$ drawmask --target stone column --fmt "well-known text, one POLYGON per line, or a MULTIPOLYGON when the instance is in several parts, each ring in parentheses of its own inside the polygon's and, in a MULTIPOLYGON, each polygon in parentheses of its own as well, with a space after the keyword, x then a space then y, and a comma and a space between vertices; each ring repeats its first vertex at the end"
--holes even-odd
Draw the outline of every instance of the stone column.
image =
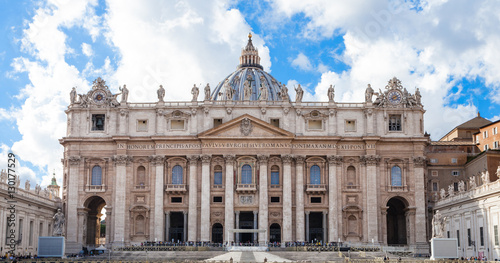
POLYGON ((305 237, 306 242, 307 242, 311 241, 309 239, 309 218, 310 212, 308 211, 305 212, 306 223, 305 227, 306 239, 305 237))
POLYGON ((111 239, 110 241, 111 235, 111 227, 112 217, 112 213, 109 207, 108 209, 107 207, 106 212, 106 221, 110 223, 106 223, 106 233, 105 231, 106 247, 110 248, 109 247, 109 244, 111 244, 111 239))
POLYGON ((169 242, 170 240, 169 236, 170 224, 170 215, 168 211, 166 212, 165 213, 165 240, 169 242))
POLYGON ((303 176, 304 164, 305 156, 295 156, 296 168, 296 192, 295 190, 296 198, 296 241, 300 242, 305 241, 304 208, 304 180, 303 176))
POLYGON ((154 211, 153 220, 154 224, 153 231, 153 236, 152 240, 162 241, 164 236, 164 228, 163 224, 164 222, 163 218, 164 214, 163 208, 164 198, 164 163, 165 157, 158 155, 154 155, 150 157, 150 159, 152 164, 155 168, 154 194, 154 206, 153 204, 154 211))
POLYGON ((337 242, 339 237, 338 228, 339 217, 337 199, 337 194, 339 190, 337 184, 337 177, 336 175, 337 165, 340 165, 342 161, 342 156, 328 156, 329 169, 328 178, 329 185, 328 188, 329 211, 328 212, 329 217, 328 218, 328 238, 329 236, 328 242, 337 242))
MULTIPOLYGON (((236 223, 235 229, 239 229, 239 216, 240 212, 238 211, 236 211, 235 214, 235 219, 236 217, 235 222, 236 220, 235 225, 236 223)), ((235 242, 238 243, 239 243, 240 237, 240 233, 238 232, 239 233, 235 233, 235 242)))
POLYGON ((426 209, 425 194, 424 185, 425 181, 424 176, 424 169, 426 158, 423 156, 419 157, 414 157, 413 160, 414 167, 415 199, 416 208, 415 215, 415 240, 417 244, 427 244, 426 235, 426 209))
POLYGON ((226 239, 225 241, 230 243, 234 240, 234 236, 229 234, 229 230, 234 230, 234 189, 233 191, 234 185, 234 171, 233 169, 235 157, 234 155, 226 155, 224 157, 226 162, 226 166, 225 189, 225 217, 224 236, 226 239))
POLYGON ((326 243, 327 241, 327 212, 325 211, 323 211, 323 217, 322 221, 323 225, 323 243, 326 243))
POLYGON ((291 165, 292 157, 289 155, 282 155, 283 167, 283 236, 282 243, 288 242, 292 242, 292 204, 291 200, 292 196, 291 189, 292 186, 291 181, 291 165))
POLYGON ((187 227, 188 221, 187 223, 188 219, 188 212, 184 211, 183 214, 183 242, 186 242, 187 240, 187 233, 188 229, 187 227))
MULTIPOLYGON (((258 222, 258 229, 263 229, 268 230, 268 171, 267 167, 269 156, 267 155, 257 155, 260 166, 259 192, 259 208, 258 215, 259 213, 258 222)), ((267 240, 267 230, 266 233, 259 233, 258 243, 265 244, 267 240)), ((254 221, 257 214, 254 211, 254 221)), ((256 237, 254 241, 257 241, 256 237)))
POLYGON ((125 236, 125 222, 126 214, 127 210, 125 206, 126 194, 127 193, 126 188, 127 180, 126 167, 130 160, 130 157, 126 155, 115 155, 113 158, 115 165, 116 174, 115 179, 114 195, 115 197, 113 209, 114 213, 113 217, 114 219, 114 244, 120 246, 124 246, 125 236))
MULTIPOLYGON (((409 231, 409 234, 407 234, 407 244, 412 245, 416 244, 415 243, 415 217, 415 207, 409 207, 405 212, 405 220, 406 226, 409 231)), ((446 237, 447 236, 443 233, 444 236, 446 237)))
POLYGON ((189 202, 188 225, 188 241, 196 242, 197 240, 197 198, 198 189, 197 184, 197 165, 199 157, 198 155, 191 155, 193 156, 188 156, 190 172, 189 170, 189 197, 188 195, 189 202))
MULTIPOLYGON (((77 231, 74 230, 83 227, 78 225, 77 215, 78 198, 78 194, 67 195, 67 200, 66 223, 66 228, 73 231, 66 231, 66 238, 67 242, 77 242, 77 231)), ((78 181, 80 177, 79 173, 80 161, 81 160, 80 156, 70 156, 67 161, 69 164, 68 186, 67 193, 78 193, 78 181)))
POLYGON ((205 242, 210 242, 210 223, 211 225, 210 216, 210 169, 211 155, 201 155, 202 164, 201 193, 201 216, 200 237, 200 241, 205 242))
MULTIPOLYGON (((258 215, 258 211, 253 211, 254 216, 253 221, 253 229, 258 229, 257 221, 258 215)), ((254 242, 258 241, 257 240, 257 233, 254 233, 253 238, 254 242)))
POLYGON ((387 209, 390 207, 386 207, 382 206, 381 209, 381 225, 383 230, 382 233, 382 241, 381 241, 383 245, 387 245, 387 209))
MULTIPOLYGON (((368 218, 367 223, 367 237, 365 237, 367 241, 373 239, 374 242, 378 243, 378 203, 378 192, 377 171, 376 167, 378 162, 380 161, 380 157, 375 155, 366 155, 361 157, 361 161, 365 163, 366 167, 366 181, 365 194, 367 202, 366 211, 367 209, 366 217, 368 218)), ((425 232, 425 225, 424 230, 425 232)))
POLYGON ((95 232, 95 228, 94 230, 90 229, 87 231, 88 228, 87 223, 88 212, 85 210, 89 210, 80 208, 77 213, 78 213, 78 225, 82 227, 78 228, 78 238, 77 236, 78 243, 85 244, 86 244, 87 234, 86 232, 90 232, 93 233, 95 232), (84 232, 85 230, 85 234, 84 232))

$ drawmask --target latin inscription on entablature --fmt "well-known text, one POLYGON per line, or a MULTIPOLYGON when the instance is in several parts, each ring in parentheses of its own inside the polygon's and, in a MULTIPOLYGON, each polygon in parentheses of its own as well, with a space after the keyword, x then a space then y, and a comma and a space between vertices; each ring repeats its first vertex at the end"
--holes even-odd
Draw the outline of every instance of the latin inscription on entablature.
POLYGON ((327 149, 350 150, 356 150, 375 149, 375 144, 342 144, 320 143, 275 143, 271 142, 267 143, 241 142, 242 143, 224 142, 216 142, 212 143, 195 144, 183 143, 171 143, 149 144, 117 144, 117 149, 138 150, 168 149, 188 149, 227 148, 280 148, 303 149, 327 149))

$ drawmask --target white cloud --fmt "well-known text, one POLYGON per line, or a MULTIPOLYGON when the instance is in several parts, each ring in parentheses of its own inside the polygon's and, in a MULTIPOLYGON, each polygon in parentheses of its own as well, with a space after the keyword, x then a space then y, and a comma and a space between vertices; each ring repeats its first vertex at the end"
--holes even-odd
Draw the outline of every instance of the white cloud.
POLYGON ((35 172, 29 168, 23 165, 18 154, 10 149, 7 145, 2 143, 0 146, 0 166, 2 170, 8 171, 7 167, 13 163, 13 162, 8 159, 15 160, 15 167, 13 167, 14 172, 10 173, 17 175, 20 180, 20 187, 23 188, 26 180, 30 180, 31 185, 35 186, 34 185, 39 182, 36 177, 35 172), (14 158, 9 157, 10 152, 14 154, 14 158))
POLYGON ((299 70, 309 71, 313 70, 313 67, 308 57, 301 52, 302 53, 299 53, 295 59, 293 59, 291 64, 295 67, 301 69, 299 70))
POLYGON ((83 43, 81 44, 82 52, 85 56, 90 57, 93 55, 93 51, 91 45, 90 45, 86 43, 83 43))
POLYGON ((315 89, 315 98, 326 100, 326 90, 331 82, 336 85, 336 101, 362 101, 366 84, 371 83, 375 90, 383 89, 389 79, 395 76, 401 79, 403 84, 412 94, 415 86, 420 88, 425 109, 429 112, 439 112, 445 114, 426 114, 426 127, 431 133, 433 139, 437 139, 453 127, 474 116, 477 108, 473 105, 450 106, 450 89, 462 78, 483 78, 494 102, 499 104, 500 80, 499 70, 500 50, 496 47, 500 46, 500 35, 496 26, 500 21, 500 1, 484 1, 480 2, 460 1, 422 2, 420 12, 410 9, 415 4, 398 1, 318 1, 278 0, 272 3, 274 12, 289 20, 300 12, 306 17, 306 25, 302 29, 302 36, 311 40, 329 38, 337 34, 344 34, 345 50, 340 59, 351 68, 339 75, 333 72, 323 72, 320 82, 315 89))

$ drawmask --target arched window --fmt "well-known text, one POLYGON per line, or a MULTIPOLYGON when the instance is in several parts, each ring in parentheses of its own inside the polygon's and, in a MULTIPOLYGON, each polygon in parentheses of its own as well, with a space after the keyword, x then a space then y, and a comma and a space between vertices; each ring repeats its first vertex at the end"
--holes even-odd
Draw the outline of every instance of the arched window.
POLYGON ((92 170, 91 185, 102 185, 102 168, 99 166, 97 165, 93 167, 92 170))
POLYGON ((175 165, 172 169, 172 184, 183 184, 183 168, 179 165, 175 165))
POLYGON ((219 165, 218 165, 214 167, 214 185, 222 185, 222 167, 219 165))
POLYGON ((145 221, 144 216, 140 215, 139 214, 136 218, 136 233, 137 235, 141 235, 144 234, 145 228, 145 221))
POLYGON ((347 185, 356 185, 356 172, 355 167, 351 166, 350 165, 347 169, 347 185))
POLYGON ((241 184, 252 184, 252 169, 250 165, 246 164, 242 166, 241 171, 241 184))
POLYGON ((279 167, 275 165, 271 167, 271 185, 278 185, 280 184, 279 179, 279 167))
POLYGON ((321 182, 321 176, 320 167, 317 165, 313 165, 310 169, 310 184, 320 184, 321 182))
POLYGON ((137 185, 143 186, 144 184, 145 186, 145 167, 143 166, 139 166, 137 169, 137 185))
POLYGON ((401 168, 398 166, 396 165, 391 168, 391 185, 394 186, 402 186, 402 179, 401 168))

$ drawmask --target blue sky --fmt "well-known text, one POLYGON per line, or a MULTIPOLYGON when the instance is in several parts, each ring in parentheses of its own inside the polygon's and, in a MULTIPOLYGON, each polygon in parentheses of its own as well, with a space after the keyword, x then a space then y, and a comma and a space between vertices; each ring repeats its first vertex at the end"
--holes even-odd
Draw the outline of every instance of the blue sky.
POLYGON ((189 100, 192 85, 209 83, 213 87, 235 69, 242 47, 246 44, 248 32, 252 32, 264 66, 276 79, 292 87, 300 83, 307 90, 303 98, 310 101, 327 100, 326 91, 330 84, 336 85, 336 100, 340 102, 361 101, 367 84, 383 89, 389 79, 396 75, 411 93, 419 86, 426 111, 425 127, 435 141, 458 124, 476 116, 478 110, 488 120, 500 119, 500 29, 500 3, 496 1, 410 1, 388 0, 360 1, 296 0, 253 1, 217 0, 138 1, 108 0, 69 1, 61 0, 39 1, 16 1, 0 0, 0 63, 0 166, 5 167, 8 152, 12 151, 20 157, 19 173, 23 181, 29 179, 32 184, 48 185, 53 170, 60 183, 63 152, 57 140, 65 135, 66 121, 64 110, 68 106, 70 89, 75 86, 80 94, 86 92, 95 78, 102 77, 114 92, 125 83, 130 90, 129 101, 153 101, 159 84, 166 88, 166 100, 189 100))

